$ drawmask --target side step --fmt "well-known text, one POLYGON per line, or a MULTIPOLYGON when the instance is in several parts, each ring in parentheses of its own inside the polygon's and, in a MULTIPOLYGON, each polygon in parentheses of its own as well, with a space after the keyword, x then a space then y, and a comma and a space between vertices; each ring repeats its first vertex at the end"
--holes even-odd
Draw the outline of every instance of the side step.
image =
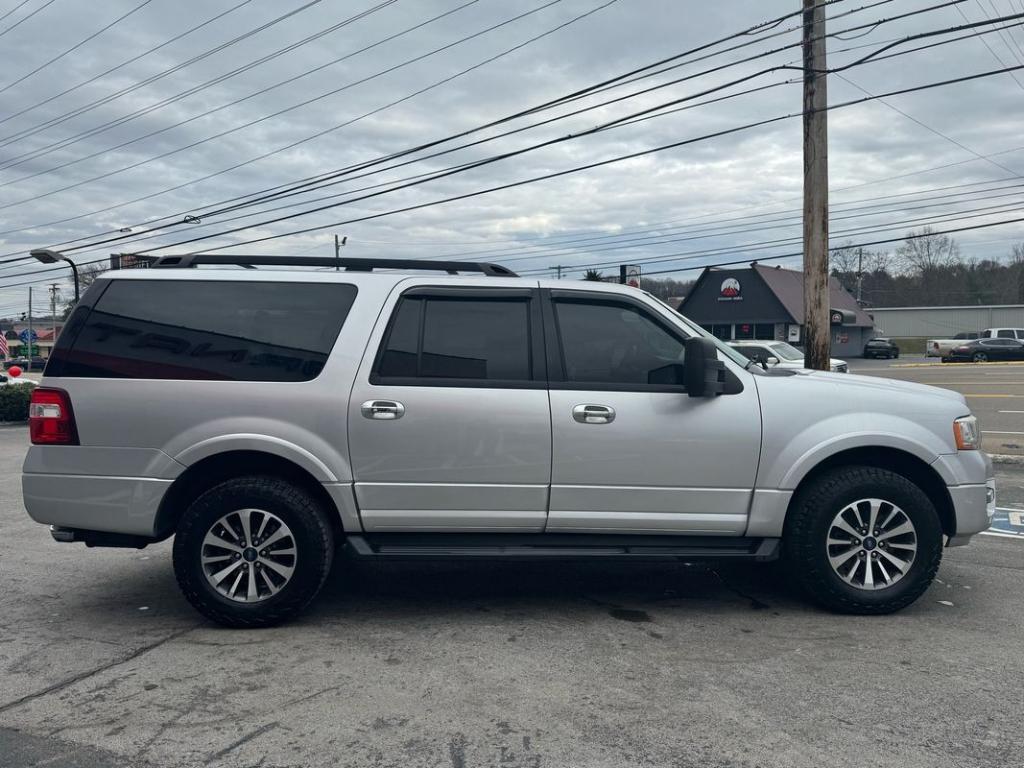
POLYGON ((346 536, 347 550, 359 557, 398 559, 499 559, 522 560, 602 559, 686 561, 705 559, 749 559, 755 561, 772 561, 779 557, 780 539, 732 537, 601 534, 459 534, 433 534, 384 533, 346 536))

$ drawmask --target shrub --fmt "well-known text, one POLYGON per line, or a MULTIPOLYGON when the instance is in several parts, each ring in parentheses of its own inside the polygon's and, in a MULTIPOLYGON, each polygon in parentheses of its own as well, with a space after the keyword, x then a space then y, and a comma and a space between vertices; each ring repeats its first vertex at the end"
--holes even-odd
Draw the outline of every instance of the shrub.
POLYGON ((27 422, 31 393, 36 385, 29 383, 20 383, 0 386, 0 422, 27 422))

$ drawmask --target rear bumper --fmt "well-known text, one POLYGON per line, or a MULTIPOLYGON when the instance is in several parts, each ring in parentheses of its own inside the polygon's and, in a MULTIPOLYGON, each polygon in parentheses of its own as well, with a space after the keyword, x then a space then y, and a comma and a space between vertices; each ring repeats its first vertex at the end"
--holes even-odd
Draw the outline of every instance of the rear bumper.
POLYGON ((157 510, 164 495, 173 481, 152 478, 26 473, 21 476, 25 507, 30 517, 37 522, 64 528, 154 537, 157 510))
POLYGON ((956 533, 948 540, 949 547, 966 545, 974 535, 989 528, 995 511, 995 486, 994 479, 990 479, 984 484, 955 486, 948 489, 954 507, 956 522, 956 533))

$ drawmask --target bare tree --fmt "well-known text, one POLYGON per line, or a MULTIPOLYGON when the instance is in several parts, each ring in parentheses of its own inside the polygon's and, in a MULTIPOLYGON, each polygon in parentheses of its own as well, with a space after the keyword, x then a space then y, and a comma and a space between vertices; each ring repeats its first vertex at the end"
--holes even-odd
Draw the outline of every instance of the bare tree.
POLYGON ((925 227, 918 232, 911 232, 901 247, 897 251, 897 255, 905 270, 924 276, 939 269, 951 267, 961 262, 961 255, 959 246, 955 240, 947 235, 937 233, 930 227, 925 227))
POLYGON ((1009 262, 1013 273, 1016 278, 1016 298, 1018 303, 1024 303, 1024 242, 1012 245, 1009 262))

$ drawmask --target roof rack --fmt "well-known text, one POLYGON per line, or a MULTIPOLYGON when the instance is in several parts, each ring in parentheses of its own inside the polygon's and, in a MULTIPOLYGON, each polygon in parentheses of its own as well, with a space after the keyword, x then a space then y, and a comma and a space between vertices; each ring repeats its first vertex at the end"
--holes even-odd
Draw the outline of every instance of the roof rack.
POLYGON ((476 272, 495 277, 517 277, 516 272, 497 264, 480 262, 440 261, 409 259, 345 258, 295 256, 197 254, 187 255, 157 257, 151 263, 151 268, 190 268, 201 264, 214 265, 234 265, 249 268, 260 266, 298 266, 343 268, 347 271, 370 272, 376 269, 418 270, 443 271, 453 275, 462 272, 476 272))

